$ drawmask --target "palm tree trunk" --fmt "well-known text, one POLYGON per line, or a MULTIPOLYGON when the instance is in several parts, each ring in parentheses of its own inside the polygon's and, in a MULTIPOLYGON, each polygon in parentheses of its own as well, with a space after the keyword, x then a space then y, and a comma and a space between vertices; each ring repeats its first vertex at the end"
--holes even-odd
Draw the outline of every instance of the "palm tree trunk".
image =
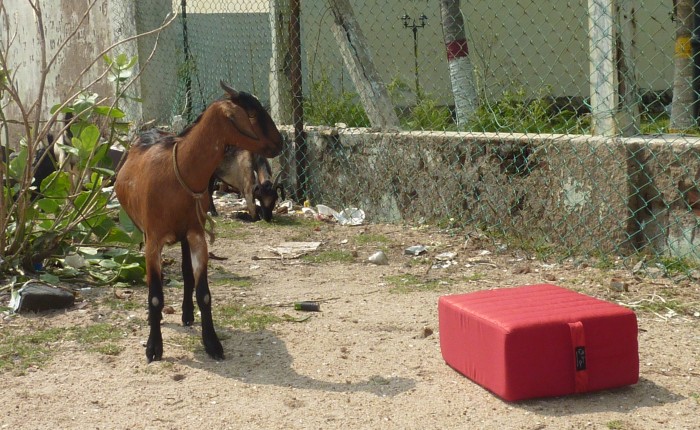
POLYGON ((477 97, 476 88, 474 84, 473 69, 468 53, 468 47, 465 32, 464 22, 460 7, 460 0, 441 0, 441 12, 444 35, 456 111, 457 124, 461 126, 466 124, 477 107, 477 97))

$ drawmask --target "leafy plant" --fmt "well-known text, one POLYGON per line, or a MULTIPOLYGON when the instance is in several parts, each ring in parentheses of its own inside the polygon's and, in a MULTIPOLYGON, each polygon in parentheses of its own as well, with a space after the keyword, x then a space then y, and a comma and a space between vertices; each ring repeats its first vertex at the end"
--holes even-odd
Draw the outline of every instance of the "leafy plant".
POLYGON ((304 109, 306 120, 309 124, 333 126, 338 123, 344 123, 350 127, 370 127, 370 122, 358 98, 357 94, 343 90, 339 92, 335 90, 332 83, 326 74, 323 74, 320 80, 316 81, 311 84, 311 90, 309 95, 304 102, 304 109))
POLYGON ((549 99, 543 96, 528 98, 524 88, 520 88, 513 91, 506 91, 500 99, 494 102, 484 101, 475 113, 473 118, 467 128, 474 131, 493 132, 548 133, 563 133, 582 134, 587 130, 588 126, 587 122, 576 117, 575 113, 563 111, 557 112, 550 109, 551 103, 549 99))
POLYGON ((409 128, 415 130, 446 130, 455 129, 455 124, 452 118, 452 113, 448 107, 440 105, 437 100, 424 94, 419 100, 417 104, 411 111, 405 125, 409 128))
MULTIPOLYGON (((27 136, 21 140, 16 156, 7 164, 6 174, 2 183, 2 207, 8 210, 1 212, 0 225, 0 271, 26 272, 46 268, 50 260, 57 262, 56 276, 72 277, 85 272, 103 282, 118 280, 132 281, 143 274, 142 263, 126 250, 103 252, 99 254, 103 259, 99 262, 90 261, 87 271, 66 265, 60 257, 78 249, 84 244, 95 242, 107 247, 141 242, 141 235, 124 213, 117 215, 117 206, 111 203, 112 191, 103 187, 114 177, 108 152, 114 143, 125 143, 129 125, 118 103, 126 98, 123 88, 131 77, 136 59, 122 54, 114 58, 104 56, 109 79, 115 86, 116 98, 110 105, 96 94, 83 91, 67 102, 55 105, 51 110, 52 117, 50 121, 56 123, 61 115, 71 119, 70 124, 63 125, 60 135, 70 131, 72 138, 70 142, 54 144, 75 160, 76 170, 73 176, 60 166, 40 183, 32 183, 35 160, 40 152, 43 138, 42 133, 27 127, 27 136)), ((22 99, 14 98, 13 103, 22 104, 22 99)))

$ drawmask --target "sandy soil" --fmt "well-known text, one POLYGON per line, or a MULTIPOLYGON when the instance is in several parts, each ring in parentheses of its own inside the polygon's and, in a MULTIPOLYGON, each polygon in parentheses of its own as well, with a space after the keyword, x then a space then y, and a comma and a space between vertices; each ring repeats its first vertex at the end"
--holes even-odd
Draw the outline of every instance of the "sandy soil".
MULTIPOLYGON (((145 287, 135 286, 115 298, 112 288, 81 290, 81 301, 74 309, 38 315, 1 316, 0 331, 19 336, 54 327, 69 329, 105 322, 119 329, 118 353, 102 353, 67 337, 48 345, 51 354, 48 362, 22 370, 19 366, 0 373, 3 396, 0 429, 230 429, 249 428, 276 429, 340 428, 347 429, 700 429, 700 288, 697 280, 640 277, 614 265, 601 270, 597 261, 539 261, 473 233, 391 225, 345 227, 329 223, 300 223, 290 218, 275 225, 244 224, 236 220, 220 223, 219 236, 209 251, 228 260, 209 262, 215 318, 227 306, 245 306, 279 319, 261 329, 218 324, 227 359, 218 363, 206 357, 199 343, 198 329, 180 326, 181 289, 175 285, 166 288, 166 301, 175 311, 163 317, 164 361, 147 364, 143 346, 147 336, 145 287), (506 403, 445 365, 440 353, 437 304, 440 295, 549 282, 600 298, 635 306, 639 322, 640 382, 634 386, 589 394, 506 403), (288 241, 321 241, 315 259, 266 259, 266 247, 288 241), (321 300, 321 313, 304 313, 287 306, 301 300, 321 300), (437 254, 455 251, 454 265, 431 268, 437 254), (366 258, 381 248, 387 253, 389 265, 370 265, 366 258), (405 247, 425 244, 429 252, 417 258, 403 254, 405 247), (349 255, 352 261, 337 261, 349 255)), ((166 258, 175 260, 165 277, 177 279, 178 246, 167 251, 166 258)))

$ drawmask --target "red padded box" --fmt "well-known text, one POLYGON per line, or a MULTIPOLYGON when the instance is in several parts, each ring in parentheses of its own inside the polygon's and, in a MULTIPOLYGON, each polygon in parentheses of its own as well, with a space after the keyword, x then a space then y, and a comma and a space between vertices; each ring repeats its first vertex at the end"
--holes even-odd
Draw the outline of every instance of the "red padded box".
POLYGON ((508 401, 586 392, 634 384, 638 381, 639 365, 636 315, 631 310, 615 304, 590 297, 555 285, 536 285, 483 291, 440 297, 438 306, 441 352, 447 364, 470 379, 508 401))

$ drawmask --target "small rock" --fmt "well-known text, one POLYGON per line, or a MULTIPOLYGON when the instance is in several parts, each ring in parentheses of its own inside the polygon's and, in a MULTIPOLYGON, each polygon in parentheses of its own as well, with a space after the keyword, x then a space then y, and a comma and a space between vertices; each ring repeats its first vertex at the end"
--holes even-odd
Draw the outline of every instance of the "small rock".
POLYGON ((610 284, 610 289, 617 292, 628 292, 629 290, 628 284, 621 279, 619 278, 612 278, 610 284))
POLYGON ((377 251, 368 258, 368 261, 376 265, 388 265, 388 259, 386 255, 383 251, 377 251))
POLYGON ((165 305, 162 311, 164 314, 168 314, 168 315, 176 313, 173 307, 168 305, 165 305))
POLYGON ((426 338, 432 335, 433 335, 434 332, 432 328, 425 326, 427 327, 424 327, 419 335, 419 338, 426 338))
POLYGON ((523 265, 518 265, 513 268, 511 272, 513 274, 527 274, 532 272, 532 270, 530 266, 526 264, 521 264, 523 265))
POLYGON ((551 282, 555 282, 557 279, 555 275, 550 273, 545 273, 543 276, 543 278, 547 281, 551 282))
POLYGON ((58 287, 38 282, 28 281, 24 286, 14 293, 11 301, 10 306, 14 311, 19 313, 28 311, 33 312, 38 312, 47 310, 68 308, 73 306, 75 302, 75 297, 72 292, 58 287))
POLYGON ((174 381, 180 381, 184 379, 185 379, 185 375, 181 374, 175 374, 171 376, 174 381))

